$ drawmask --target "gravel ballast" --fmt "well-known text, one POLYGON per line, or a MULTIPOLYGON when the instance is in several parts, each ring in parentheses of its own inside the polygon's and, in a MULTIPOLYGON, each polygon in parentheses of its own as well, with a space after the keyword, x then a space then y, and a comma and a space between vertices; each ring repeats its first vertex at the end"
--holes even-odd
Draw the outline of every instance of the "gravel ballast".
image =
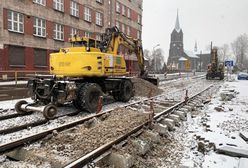
POLYGON ((81 157, 99 147, 109 142, 114 140, 120 136, 128 132, 139 125, 148 120, 148 114, 141 113, 133 111, 129 109, 122 108, 118 108, 112 113, 110 115, 106 120, 102 121, 96 120, 94 121, 96 125, 91 128, 87 128, 84 124, 74 129, 60 133, 46 142, 45 140, 41 141, 40 145, 36 145, 26 148, 34 153, 39 154, 39 156, 52 159, 54 161, 61 162, 59 163, 65 164, 76 159, 76 158, 81 157))

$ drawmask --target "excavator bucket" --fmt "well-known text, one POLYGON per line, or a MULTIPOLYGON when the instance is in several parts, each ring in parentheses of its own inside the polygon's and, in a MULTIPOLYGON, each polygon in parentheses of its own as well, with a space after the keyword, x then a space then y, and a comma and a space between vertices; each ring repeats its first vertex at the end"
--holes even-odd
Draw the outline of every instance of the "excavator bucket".
POLYGON ((150 82, 151 83, 157 86, 159 85, 159 79, 156 77, 151 77, 147 76, 149 77, 142 77, 142 79, 143 79, 150 82))

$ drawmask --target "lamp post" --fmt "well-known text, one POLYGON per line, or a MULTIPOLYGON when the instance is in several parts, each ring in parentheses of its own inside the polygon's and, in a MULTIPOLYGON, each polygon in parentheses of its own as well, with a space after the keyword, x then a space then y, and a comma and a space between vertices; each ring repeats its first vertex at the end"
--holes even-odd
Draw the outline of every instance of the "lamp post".
POLYGON ((153 49, 154 63, 154 75, 157 70, 157 67, 156 62, 157 64, 155 53, 155 48, 161 45, 159 44, 158 44, 154 46, 153 49))

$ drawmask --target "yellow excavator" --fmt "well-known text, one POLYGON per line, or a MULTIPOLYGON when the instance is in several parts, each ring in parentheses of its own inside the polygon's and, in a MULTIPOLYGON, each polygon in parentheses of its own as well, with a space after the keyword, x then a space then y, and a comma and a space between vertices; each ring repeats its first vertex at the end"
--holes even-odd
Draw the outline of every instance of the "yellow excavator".
POLYGON ((207 80, 212 80, 218 78, 219 80, 223 80, 224 78, 224 64, 219 62, 218 55, 218 48, 216 47, 212 47, 212 42, 211 44, 211 62, 212 63, 208 64, 206 77, 207 80))
POLYGON ((134 95, 133 85, 130 78, 126 76, 128 75, 126 68, 126 64, 124 56, 120 55, 121 45, 128 49, 130 54, 136 54, 140 70, 139 77, 149 81, 157 86, 158 80, 153 77, 149 77, 147 72, 145 69, 143 51, 141 41, 130 37, 119 31, 118 27, 106 28, 106 32, 102 34, 102 40, 98 41, 94 39, 75 36, 70 39, 71 47, 67 48, 63 48, 57 53, 52 53, 50 56, 50 71, 51 75, 37 75, 32 79, 28 81, 29 92, 34 102, 30 104, 23 100, 16 103, 15 108, 17 112, 22 114, 31 111, 36 111, 43 112, 44 117, 47 119, 53 119, 57 112, 57 106, 70 102, 78 109, 96 113, 99 97, 104 94, 108 94, 113 96, 115 100, 126 102, 134 95))

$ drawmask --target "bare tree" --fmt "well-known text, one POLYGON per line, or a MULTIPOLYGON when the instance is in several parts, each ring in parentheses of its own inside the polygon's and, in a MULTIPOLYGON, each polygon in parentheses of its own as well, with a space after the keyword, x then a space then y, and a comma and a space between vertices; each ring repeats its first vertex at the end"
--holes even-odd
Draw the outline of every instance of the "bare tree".
POLYGON ((236 64, 240 69, 244 69, 244 68, 248 69, 248 38, 247 34, 242 34, 244 35, 241 35, 231 44, 233 52, 236 58, 236 64))
POLYGON ((211 50, 211 44, 207 45, 206 44, 205 50, 210 52, 211 50))
POLYGON ((145 59, 149 60, 150 56, 150 51, 146 49, 143 50, 145 51, 143 51, 145 59))
POLYGON ((147 66, 146 64, 148 71, 160 72, 164 66, 164 53, 162 49, 160 48, 155 49, 154 51, 150 51, 146 49, 144 51, 144 57, 148 60, 149 64, 147 66))
POLYGON ((164 53, 162 49, 161 48, 157 48, 159 49, 154 50, 153 57, 154 57, 153 59, 153 63, 154 71, 158 72, 163 68, 164 62, 164 53))
POLYGON ((152 63, 153 59, 152 53, 147 49, 144 49, 144 53, 143 51, 144 55, 144 57, 147 61, 148 63, 146 65, 146 69, 149 71, 153 71, 152 63))
POLYGON ((227 44, 225 44, 220 47, 217 48, 219 49, 218 52, 219 60, 223 62, 227 59, 227 54, 229 50, 229 45, 227 44))

